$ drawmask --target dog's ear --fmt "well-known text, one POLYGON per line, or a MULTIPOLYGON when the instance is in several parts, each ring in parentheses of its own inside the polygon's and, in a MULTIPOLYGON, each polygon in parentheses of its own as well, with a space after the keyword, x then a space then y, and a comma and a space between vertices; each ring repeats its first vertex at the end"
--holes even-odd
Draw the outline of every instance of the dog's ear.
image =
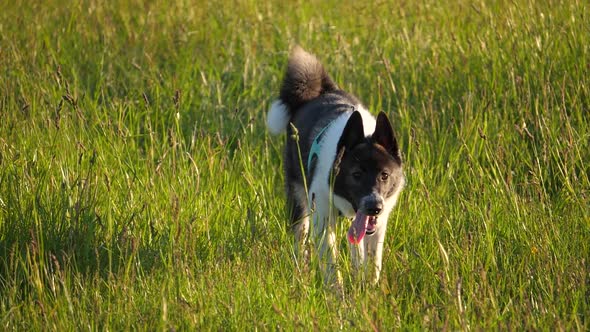
POLYGON ((392 127, 389 120, 387 116, 384 112, 380 112, 377 118, 375 131, 372 136, 373 141, 382 146, 395 158, 401 161, 400 153, 397 142, 394 135, 392 127))
POLYGON ((361 115, 358 111, 354 111, 348 120, 340 138, 337 151, 340 151, 343 146, 348 150, 349 150, 362 142, 365 137, 364 132, 363 124, 361 115))

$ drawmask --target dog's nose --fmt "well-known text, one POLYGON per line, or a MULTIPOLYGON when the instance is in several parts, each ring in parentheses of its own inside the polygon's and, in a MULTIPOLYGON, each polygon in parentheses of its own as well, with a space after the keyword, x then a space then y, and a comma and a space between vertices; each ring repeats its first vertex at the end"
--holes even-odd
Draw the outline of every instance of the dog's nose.
POLYGON ((379 207, 372 207, 374 208, 369 208, 367 209, 367 213, 374 216, 379 214, 380 213, 382 209, 379 207))
POLYGON ((379 200, 372 202, 374 204, 369 204, 366 209, 368 215, 376 216, 377 215, 381 212, 383 207, 383 203, 379 200))
POLYGON ((362 202, 361 206, 363 207, 363 211, 368 215, 371 216, 375 216, 379 214, 382 210, 383 208, 383 200, 380 196, 375 194, 371 194, 363 199, 362 202))

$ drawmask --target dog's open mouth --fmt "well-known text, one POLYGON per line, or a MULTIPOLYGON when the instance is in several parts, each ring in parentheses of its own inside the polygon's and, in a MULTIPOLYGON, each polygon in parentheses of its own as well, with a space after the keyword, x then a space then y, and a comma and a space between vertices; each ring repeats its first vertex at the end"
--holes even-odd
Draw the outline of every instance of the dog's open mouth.
POLYGON ((353 244, 359 244, 365 235, 371 235, 375 233, 376 229, 377 217, 373 216, 366 215, 357 210, 355 218, 350 228, 349 228, 347 236, 350 243, 353 244))

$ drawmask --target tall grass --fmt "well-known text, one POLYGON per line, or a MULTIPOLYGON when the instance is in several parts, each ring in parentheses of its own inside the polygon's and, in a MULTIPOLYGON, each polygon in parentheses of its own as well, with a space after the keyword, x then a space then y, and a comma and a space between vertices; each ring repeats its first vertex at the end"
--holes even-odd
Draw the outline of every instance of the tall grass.
MULTIPOLYGON (((0 326, 5 330, 246 329, 388 330, 393 329, 540 329, 587 330, 590 326, 590 28, 589 8, 585 1, 445 2, 376 3, 227 1, 206 3, 183 1, 52 1, 0 1, 0 326), (343 299, 322 286, 317 268, 296 266, 283 198, 281 152, 284 138, 269 137, 264 127, 266 109, 277 95, 289 48, 297 42, 319 56, 340 86, 358 95, 374 113, 383 109, 391 116, 404 156, 408 184, 390 221, 382 277, 377 288, 347 280, 343 299)), ((349 267, 343 239, 341 265, 345 272, 349 267)))

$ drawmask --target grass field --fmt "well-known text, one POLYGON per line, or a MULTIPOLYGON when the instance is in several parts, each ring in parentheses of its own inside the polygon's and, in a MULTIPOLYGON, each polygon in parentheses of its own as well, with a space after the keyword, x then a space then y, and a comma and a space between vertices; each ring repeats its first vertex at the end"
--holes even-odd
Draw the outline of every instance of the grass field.
MULTIPOLYGON (((458 330, 590 330, 590 5, 585 1, 455 1, 362 2, 204 1, 0 1, 0 330, 346 330, 439 329, 458 330), (277 94, 289 50, 295 43, 320 56, 336 83, 360 97, 374 114, 384 109, 392 120, 404 156, 407 185, 390 219, 381 282, 375 287, 362 286, 346 276, 344 298, 323 287, 317 266, 303 267, 296 265, 284 204, 281 151, 285 137, 271 137, 265 130, 266 111, 277 94)), ((348 252, 341 250, 341 269, 349 276, 348 252)), ((342 221, 339 232, 344 235, 349 222, 342 221)))

